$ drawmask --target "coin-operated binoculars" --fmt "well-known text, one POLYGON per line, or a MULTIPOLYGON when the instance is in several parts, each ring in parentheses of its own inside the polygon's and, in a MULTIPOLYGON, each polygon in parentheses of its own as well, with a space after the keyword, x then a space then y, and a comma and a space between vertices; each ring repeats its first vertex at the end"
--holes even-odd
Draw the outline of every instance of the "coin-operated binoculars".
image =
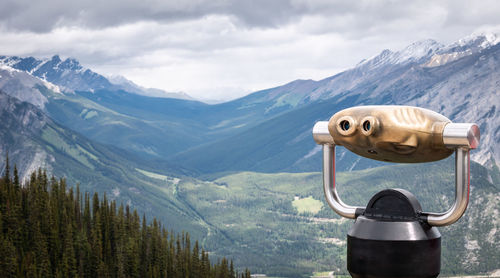
POLYGON ((436 227, 449 225, 457 221, 464 213, 468 205, 470 188, 470 160, 469 151, 478 147, 480 135, 478 125, 471 123, 453 123, 441 114, 422 108, 406 106, 361 106, 345 109, 334 114, 328 122, 318 121, 313 128, 314 141, 323 146, 323 171, 324 193, 328 204, 340 216, 356 220, 347 236, 347 268, 352 277, 437 277, 440 271, 441 235, 436 227), (372 159, 390 162, 417 163, 441 160, 455 152, 455 202, 450 209, 443 213, 424 212, 414 195, 404 189, 387 189, 376 194, 371 198, 366 207, 356 207, 344 204, 337 193, 335 185, 335 145, 340 145, 357 154, 372 159))

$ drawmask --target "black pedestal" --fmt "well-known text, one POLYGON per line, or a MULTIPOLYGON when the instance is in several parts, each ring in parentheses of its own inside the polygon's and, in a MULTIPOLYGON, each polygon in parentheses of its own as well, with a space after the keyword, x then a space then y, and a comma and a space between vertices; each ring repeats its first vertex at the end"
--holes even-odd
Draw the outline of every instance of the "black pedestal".
POLYGON ((416 199, 410 192, 400 189, 390 189, 379 192, 372 198, 363 214, 359 216, 348 234, 347 243, 347 268, 353 278, 410 277, 438 277, 440 270, 441 237, 437 228, 431 227, 419 219, 420 205, 416 199))

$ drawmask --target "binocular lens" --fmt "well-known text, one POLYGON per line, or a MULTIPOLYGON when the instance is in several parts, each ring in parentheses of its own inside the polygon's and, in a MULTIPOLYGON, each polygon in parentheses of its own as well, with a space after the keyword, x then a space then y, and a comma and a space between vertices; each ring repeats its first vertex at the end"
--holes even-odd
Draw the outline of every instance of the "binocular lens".
POLYGON ((365 131, 369 131, 371 128, 371 126, 370 121, 366 120, 363 124, 363 128, 365 131))
POLYGON ((349 130, 350 126, 350 125, 349 121, 345 120, 344 120, 340 122, 340 128, 344 131, 345 131, 349 130))

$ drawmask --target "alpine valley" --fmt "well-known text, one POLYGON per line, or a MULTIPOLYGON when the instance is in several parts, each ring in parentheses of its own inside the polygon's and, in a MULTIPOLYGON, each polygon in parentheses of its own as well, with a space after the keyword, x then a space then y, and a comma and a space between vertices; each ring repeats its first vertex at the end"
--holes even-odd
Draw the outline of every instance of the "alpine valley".
MULTIPOLYGON (((312 141, 311 131, 315 121, 326 120, 336 111, 352 106, 378 104, 414 105, 437 111, 455 122, 477 122, 481 131, 481 148, 472 151, 471 203, 464 217, 455 225, 440 229, 443 236, 442 275, 490 273, 500 271, 500 112, 496 106, 500 104, 500 38, 490 33, 465 38, 447 46, 432 40, 419 41, 399 51, 386 50, 348 70, 322 80, 297 80, 281 86, 256 92, 232 101, 212 105, 197 101, 184 94, 141 87, 121 77, 108 78, 82 66, 74 59, 0 56, 0 154, 15 163, 22 179, 27 179, 31 172, 41 167, 57 177, 65 177, 70 185, 79 184, 82 191, 105 193, 109 199, 128 204, 140 212, 159 218, 168 229, 189 231, 213 257, 232 257, 237 267, 248 267, 252 272, 281 277, 305 277, 324 272, 345 273, 346 234, 352 222, 337 217, 323 200, 321 175, 321 148, 312 141)), ((339 193, 350 204, 365 205, 372 195, 384 188, 406 188, 417 196, 426 210, 444 211, 452 204, 454 196, 453 157, 434 163, 414 165, 398 165, 370 161, 339 148, 337 159, 339 193)))

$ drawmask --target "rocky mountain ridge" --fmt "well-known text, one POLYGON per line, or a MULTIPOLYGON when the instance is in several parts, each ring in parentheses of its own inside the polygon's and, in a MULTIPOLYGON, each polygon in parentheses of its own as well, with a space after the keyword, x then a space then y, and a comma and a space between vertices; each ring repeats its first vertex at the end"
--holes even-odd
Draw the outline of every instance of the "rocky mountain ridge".
POLYGON ((4 67, 8 67, 26 72, 31 75, 40 78, 41 80, 56 84, 64 90, 69 92, 80 91, 95 91, 104 89, 111 90, 124 90, 136 94, 154 97, 174 98, 185 99, 193 99, 184 93, 171 93, 158 89, 142 87, 136 84, 122 76, 106 77, 82 66, 79 61, 73 58, 67 58, 62 60, 59 55, 55 55, 49 58, 38 59, 34 57, 0 56, 0 65, 4 67))

